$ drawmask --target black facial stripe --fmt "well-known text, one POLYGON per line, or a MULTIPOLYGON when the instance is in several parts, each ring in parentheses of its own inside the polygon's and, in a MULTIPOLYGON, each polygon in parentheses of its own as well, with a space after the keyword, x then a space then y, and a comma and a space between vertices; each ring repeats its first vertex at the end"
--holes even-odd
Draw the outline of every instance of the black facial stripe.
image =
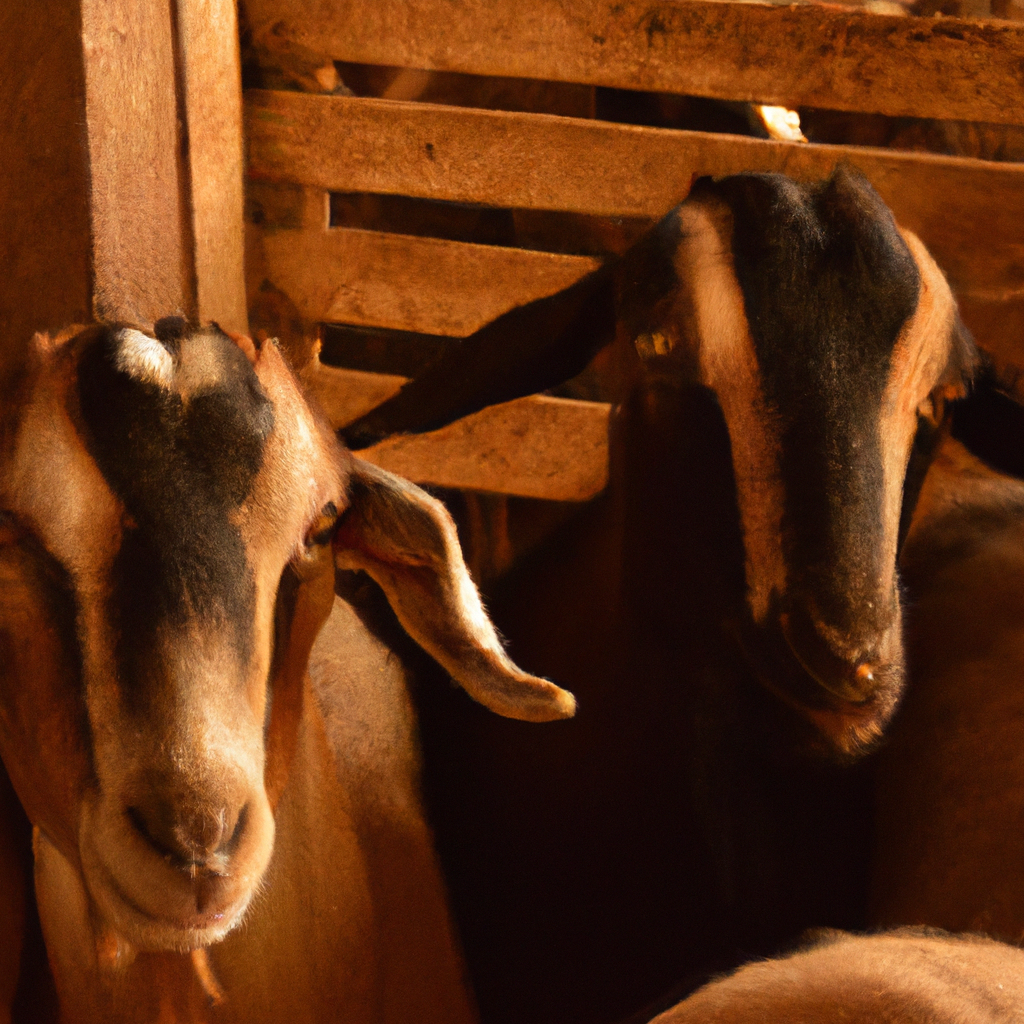
POLYGON ((128 680, 144 678, 146 667, 139 659, 160 623, 179 627, 192 618, 209 619, 216 629, 226 629, 242 660, 251 652, 255 589, 240 531, 229 519, 248 494, 263 461, 265 444, 274 424, 273 409, 245 355, 223 334, 208 332, 209 344, 224 370, 221 381, 183 401, 177 393, 131 377, 115 369, 115 335, 109 331, 83 354, 79 367, 79 401, 89 451, 114 492, 121 498, 133 523, 127 527, 113 570, 112 618, 120 633, 119 660, 128 680))
MULTIPOLYGON (((740 175, 706 187, 725 200, 734 213, 733 254, 767 403, 780 414, 785 533, 792 565, 801 567, 826 596, 846 590, 842 606, 858 605, 858 590, 866 596, 880 569, 877 559, 883 493, 882 444, 878 425, 894 347, 903 326, 917 309, 921 275, 887 208, 863 177, 842 167, 824 184, 800 185, 778 175, 740 175)), ((842 607, 820 610, 842 616, 842 607)))

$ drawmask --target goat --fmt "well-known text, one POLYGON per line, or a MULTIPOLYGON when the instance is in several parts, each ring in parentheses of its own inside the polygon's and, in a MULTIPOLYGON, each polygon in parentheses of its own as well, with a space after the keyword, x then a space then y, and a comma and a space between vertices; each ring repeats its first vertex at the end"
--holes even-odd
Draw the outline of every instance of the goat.
POLYGON ((707 985, 669 1011, 656 1017, 652 1024, 831 1024, 840 1020, 847 1024, 1008 1024, 1024 1020, 1024 951, 978 936, 958 936, 909 929, 876 935, 820 934, 815 945, 784 958, 749 964, 730 976, 707 985))
POLYGON ((337 598, 335 589, 358 597, 352 574, 365 573, 379 586, 405 631, 463 686, 497 712, 539 722, 572 714, 572 695, 518 670, 505 656, 463 563, 453 524, 441 504, 412 485, 347 454, 308 402, 276 346, 165 317, 151 335, 135 328, 92 326, 55 340, 37 337, 32 362, 5 422, 0 470, 0 755, 33 829, 36 904, 64 1021, 468 1021, 474 1015, 418 790, 418 758, 404 670, 366 608, 337 598))
POLYGON ((896 553, 947 399, 963 392, 976 356, 939 268, 916 237, 901 228, 864 178, 842 167, 826 182, 800 185, 780 175, 749 174, 695 184, 688 199, 625 254, 563 292, 511 311, 483 328, 393 398, 343 431, 355 447, 395 431, 432 429, 483 406, 549 387, 577 373, 615 333, 641 356, 613 423, 610 491, 507 582, 491 609, 515 654, 576 691, 583 711, 572 724, 531 734, 482 719, 463 701, 425 690, 421 703, 429 805, 484 1017, 491 1021, 612 1021, 675 984, 778 949, 809 926, 864 924, 871 782, 864 768, 806 755, 816 745, 850 761, 878 740, 897 704, 904 678, 896 553))
POLYGON ((1024 742, 1024 482, 990 469, 952 438, 944 442, 925 481, 918 509, 902 555, 904 578, 913 599, 907 610, 907 643, 912 685, 878 766, 878 829, 872 915, 877 922, 982 931, 1013 942, 1024 941, 1024 888, 1020 873, 1024 855, 1024 742))

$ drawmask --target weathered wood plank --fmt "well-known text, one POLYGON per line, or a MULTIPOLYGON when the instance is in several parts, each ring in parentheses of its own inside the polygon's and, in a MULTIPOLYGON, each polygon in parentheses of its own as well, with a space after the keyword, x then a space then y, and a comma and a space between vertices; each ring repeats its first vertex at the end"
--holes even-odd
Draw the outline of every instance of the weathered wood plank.
POLYGON ((423 0, 413 4, 400 0, 249 0, 246 6, 255 37, 272 32, 278 46, 285 40, 326 56, 353 62, 542 79, 683 93, 727 99, 891 114, 1024 124, 1024 108, 1014 100, 1024 89, 1024 26, 1012 23, 883 15, 819 5, 787 6, 669 0, 423 0))
POLYGON ((420 483, 562 501, 582 501, 593 497, 606 487, 608 475, 607 432, 609 405, 534 396, 488 408, 431 434, 395 436, 359 454, 386 469, 420 483))
POLYGON ((91 194, 93 305, 97 317, 147 323, 168 312, 195 313, 191 239, 182 229, 187 217, 187 192, 182 187, 179 163, 179 134, 172 6, 155 2, 137 3, 133 0, 80 0, 86 88, 86 133, 91 194))
POLYGON ((262 240, 266 274, 273 284, 288 296, 305 319, 312 322, 335 322, 464 337, 512 307, 563 289, 598 265, 599 260, 341 228, 337 229, 267 232, 262 240))
POLYGON ((244 277, 243 146, 241 115, 241 73, 235 0, 179 0, 177 8, 182 74, 189 145, 187 152, 198 315, 201 321, 215 320, 227 329, 245 332, 248 328, 244 277))
MULTIPOLYGON (((608 475, 608 430, 609 404, 533 396, 486 409, 437 431, 422 435, 396 436, 358 453, 360 457, 419 483, 563 501, 583 501, 595 496, 606 486, 608 475)), ((405 378, 327 367, 315 361, 302 373, 305 385, 319 401, 334 428, 342 427, 399 390, 405 378)))
POLYGON ((322 364, 315 358, 301 373, 304 386, 312 393, 335 429, 345 426, 391 397, 407 382, 405 377, 338 368, 322 364))
POLYGON ((55 331, 96 318, 145 324, 174 311, 216 319, 230 327, 246 327, 242 252, 242 150, 239 59, 233 0, 14 0, 0 4, 0 103, 6 113, 0 134, 0 264, 4 271, 0 292, 0 385, 18 370, 33 330, 55 331))
MULTIPOLYGON (((920 234, 962 297, 1012 295, 1024 287, 1024 166, 857 147, 804 145, 719 135, 634 127, 539 115, 434 107, 428 105, 264 92, 247 93, 250 173, 260 178, 297 182, 327 189, 390 193, 536 209, 558 209, 612 216, 659 216, 684 197, 695 174, 723 175, 748 170, 785 172, 803 181, 823 177, 843 159, 864 171, 903 225, 920 234)), ((984 340, 1021 352, 1024 341, 1004 334, 984 340)))

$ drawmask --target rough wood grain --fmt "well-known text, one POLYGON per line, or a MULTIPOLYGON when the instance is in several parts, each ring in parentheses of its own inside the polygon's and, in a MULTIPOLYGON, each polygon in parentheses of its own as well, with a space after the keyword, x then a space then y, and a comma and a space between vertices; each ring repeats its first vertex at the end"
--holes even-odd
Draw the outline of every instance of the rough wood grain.
POLYGON ((396 393, 406 381, 405 377, 338 368, 325 365, 314 359, 302 372, 303 384, 315 397, 335 429, 342 427, 374 408, 396 393))
POLYGON ((246 311, 243 260, 243 143, 241 117, 241 73, 235 0, 179 0, 177 9, 184 94, 189 143, 187 157, 198 315, 202 321, 215 320, 227 329, 245 332, 249 326, 246 311))
POLYGON ((242 141, 239 109, 240 85, 234 5, 230 0, 11 0, 0 5, 0 101, 6 113, 0 136, 0 264, 5 269, 0 288, 0 387, 18 371, 31 334, 97 318, 146 324, 173 311, 217 319, 229 327, 245 327, 245 297, 242 270, 242 141))
POLYGON ((329 56, 352 62, 543 79, 833 109, 1024 124, 1024 107, 1013 101, 1024 85, 1024 28, 1018 24, 873 14, 823 5, 788 6, 671 0, 425 0, 412 4, 398 0, 249 0, 246 6, 256 36, 272 27, 276 37, 329 56))
POLYGON ((261 178, 302 183, 326 189, 392 193, 531 209, 558 209, 612 216, 659 216, 686 196, 694 174, 720 175, 750 170, 783 172, 802 180, 824 177, 842 160, 864 171, 903 225, 921 235, 963 300, 968 321, 985 343, 1024 354, 1024 340, 1002 330, 988 317, 983 337, 981 320, 973 320, 973 296, 986 303, 1024 290, 1024 166, 865 148, 808 145, 618 125, 541 115, 458 109, 383 101, 254 91, 246 95, 251 174, 261 178))
POLYGON ((195 313, 191 239, 182 231, 188 200, 182 189, 173 25, 168 4, 130 0, 81 0, 82 44, 85 56, 86 128, 91 194, 94 308, 99 318, 128 320, 144 324, 168 312, 195 313))
MULTIPOLYGON (((581 501, 593 497, 606 486, 608 474, 608 404, 534 396, 489 408, 432 433, 394 437, 358 453, 361 457, 419 483, 563 501, 581 501)), ((341 427, 392 395, 404 382, 404 378, 328 367, 314 361, 303 373, 303 382, 319 401, 334 428, 341 427)))
POLYGON ((286 294, 305 319, 314 322, 335 322, 464 337, 512 307, 563 289, 599 264, 593 259, 341 228, 337 229, 267 232, 262 240, 265 272, 274 285, 286 294))
POLYGON ((542 396, 532 396, 485 409, 430 434, 396 436, 358 454, 364 458, 418 483, 564 501, 583 501, 596 495, 606 486, 608 477, 608 405, 542 396))

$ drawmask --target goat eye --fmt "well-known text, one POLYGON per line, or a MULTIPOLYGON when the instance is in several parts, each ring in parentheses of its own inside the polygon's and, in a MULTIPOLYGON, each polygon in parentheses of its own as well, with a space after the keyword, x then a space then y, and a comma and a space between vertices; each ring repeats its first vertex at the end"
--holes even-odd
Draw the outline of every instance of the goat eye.
POLYGON ((330 542, 338 517, 337 508, 333 502, 328 502, 308 529, 305 539, 305 544, 307 548, 322 546, 330 542))

